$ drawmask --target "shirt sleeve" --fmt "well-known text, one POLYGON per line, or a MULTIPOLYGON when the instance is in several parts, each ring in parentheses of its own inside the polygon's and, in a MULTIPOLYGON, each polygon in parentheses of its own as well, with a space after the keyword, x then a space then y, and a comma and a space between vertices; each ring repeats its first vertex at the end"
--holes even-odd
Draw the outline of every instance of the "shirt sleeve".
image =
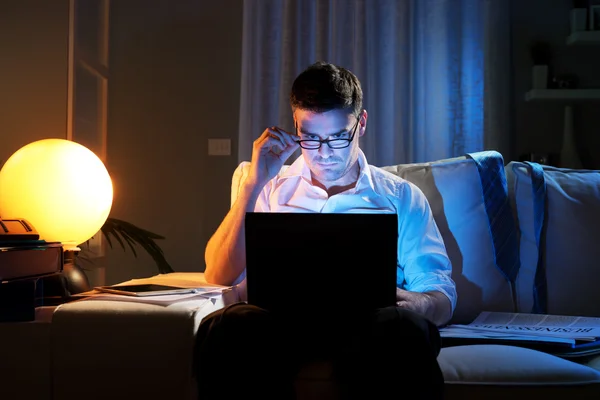
MULTIPOLYGON (((243 183, 249 174, 250 162, 244 161, 238 165, 234 171, 232 179, 230 209, 236 201, 243 183)), ((270 209, 268 200, 270 193, 272 182, 269 182, 263 189, 259 195, 254 210, 256 212, 268 212, 270 209)), ((234 281, 232 285, 238 285, 245 281, 246 273, 245 267, 241 274, 234 281)))
MULTIPOLYGON (((230 206, 231 208, 236 201, 242 186, 248 175, 250 167, 250 162, 246 161, 242 161, 235 169, 232 177, 230 206)), ((254 210, 256 212, 266 212, 270 211, 269 201, 268 201, 274 180, 271 181, 267 183, 259 195, 254 210)))
POLYGON ((431 209, 426 197, 418 187, 410 182, 405 181, 399 188, 398 198, 399 202, 398 210, 399 228, 398 253, 399 273, 398 286, 410 291, 420 292, 435 291, 441 292, 448 297, 452 305, 452 312, 455 310, 457 298, 455 283, 451 278, 452 268, 442 237, 433 217, 431 209))

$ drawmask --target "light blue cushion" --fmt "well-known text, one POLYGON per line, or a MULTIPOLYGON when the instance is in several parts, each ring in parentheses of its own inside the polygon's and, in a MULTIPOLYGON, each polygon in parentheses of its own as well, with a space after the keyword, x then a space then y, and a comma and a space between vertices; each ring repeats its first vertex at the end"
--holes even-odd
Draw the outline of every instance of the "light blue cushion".
POLYGON ((534 230, 534 210, 530 171, 526 164, 519 162, 511 162, 505 167, 509 184, 509 194, 513 200, 518 218, 521 267, 517 281, 517 300, 520 312, 531 312, 533 305, 533 286, 539 254, 542 258, 541 268, 545 269, 548 296, 546 313, 562 315, 575 315, 600 316, 600 171, 563 169, 543 165, 543 177, 546 184, 546 215, 542 232, 541 249, 537 246, 534 230))

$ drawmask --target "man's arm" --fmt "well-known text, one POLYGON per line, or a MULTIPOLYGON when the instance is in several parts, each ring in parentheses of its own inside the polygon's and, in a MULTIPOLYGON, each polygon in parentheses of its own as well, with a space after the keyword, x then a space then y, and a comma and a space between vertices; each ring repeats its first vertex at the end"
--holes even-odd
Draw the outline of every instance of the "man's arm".
POLYGON ((398 258, 402 276, 398 282, 403 284, 403 289, 397 289, 397 306, 413 310, 427 318, 438 326, 446 324, 452 317, 457 298, 455 282, 451 279, 452 267, 441 234, 435 222, 428 202, 423 192, 413 184, 403 186, 403 190, 399 195, 400 202, 399 209, 404 211, 399 216, 399 235, 398 258))
POLYGON ((285 162, 299 146, 292 135, 275 126, 266 129, 253 145, 252 159, 249 174, 242 184, 238 197, 220 225, 208 242, 205 251, 205 277, 207 282, 222 285, 232 285, 245 269, 245 235, 244 222, 246 212, 254 211, 259 195, 269 180, 275 177, 285 162))
POLYGON ((256 183, 247 180, 242 183, 240 192, 234 204, 216 231, 208 242, 205 251, 205 261, 206 265, 205 274, 206 282, 223 285, 231 285, 242 273, 245 267, 245 241, 244 220, 246 211, 253 211, 260 193, 260 189, 256 183))

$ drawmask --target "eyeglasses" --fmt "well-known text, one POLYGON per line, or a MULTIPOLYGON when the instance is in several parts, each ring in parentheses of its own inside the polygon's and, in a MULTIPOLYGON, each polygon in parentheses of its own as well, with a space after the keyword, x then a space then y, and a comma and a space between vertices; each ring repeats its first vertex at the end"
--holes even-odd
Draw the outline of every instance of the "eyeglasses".
MULTIPOLYGON (((357 117, 357 121, 352 130, 352 135, 348 138, 341 138, 321 140, 295 140, 302 148, 307 149, 314 150, 319 149, 324 142, 332 149, 340 149, 348 147, 353 140, 357 128, 360 121, 360 117, 357 117)), ((295 124, 296 136, 299 136, 298 131, 297 124, 295 124)), ((348 134, 349 131, 339 134, 348 134)))

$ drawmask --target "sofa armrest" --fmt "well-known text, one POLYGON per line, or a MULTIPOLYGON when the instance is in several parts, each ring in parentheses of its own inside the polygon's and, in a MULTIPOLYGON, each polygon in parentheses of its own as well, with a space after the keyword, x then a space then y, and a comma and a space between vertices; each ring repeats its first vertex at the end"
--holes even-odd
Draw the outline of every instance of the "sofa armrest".
POLYGON ((53 389, 54 398, 65 400, 87 398, 197 399, 193 369, 195 338, 199 324, 205 316, 230 302, 237 301, 236 291, 229 291, 222 296, 187 300, 166 306, 128 301, 100 300, 88 299, 62 305, 55 311, 52 325, 53 389))

